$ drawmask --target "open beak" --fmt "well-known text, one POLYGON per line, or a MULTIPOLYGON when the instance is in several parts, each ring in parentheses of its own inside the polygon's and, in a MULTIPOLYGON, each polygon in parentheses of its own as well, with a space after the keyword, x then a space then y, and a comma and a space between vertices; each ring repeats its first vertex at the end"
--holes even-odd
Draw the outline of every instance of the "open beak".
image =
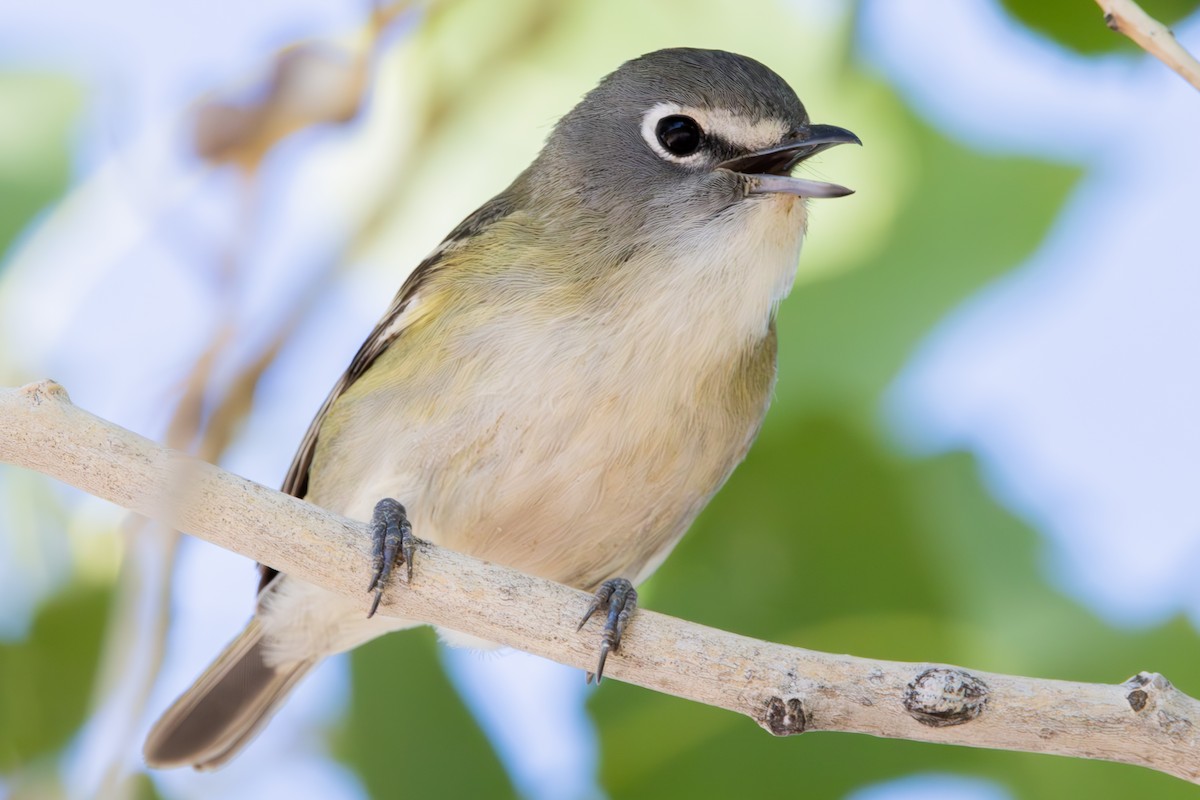
POLYGON ((717 167, 752 176, 749 193, 781 193, 799 196, 824 198, 845 196, 854 193, 851 189, 835 184, 793 177, 789 174, 795 166, 814 155, 836 145, 848 143, 862 144, 859 138, 848 130, 833 125, 810 125, 803 128, 795 138, 777 145, 731 159, 722 163, 717 167))

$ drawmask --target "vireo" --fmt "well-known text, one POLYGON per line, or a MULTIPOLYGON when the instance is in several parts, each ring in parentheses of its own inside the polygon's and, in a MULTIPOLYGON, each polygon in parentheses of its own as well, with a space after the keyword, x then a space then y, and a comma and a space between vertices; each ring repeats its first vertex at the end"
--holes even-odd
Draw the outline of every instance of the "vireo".
MULTIPOLYGON (((398 562, 411 567, 412 533, 448 548, 597 593, 589 610, 606 610, 597 679, 635 605, 634 586, 656 569, 751 446, 768 406, 776 375, 775 309, 792 285, 806 219, 806 198, 846 196, 844 187, 789 176, 796 164, 829 147, 859 140, 843 128, 814 124, 785 80, 753 59, 721 51, 670 48, 633 59, 608 76, 556 125, 539 155, 511 186, 465 219, 409 277, 316 416, 287 475, 283 490, 351 518, 371 518, 376 545, 375 604, 398 562)), ((416 622, 370 614, 362 604, 264 567, 256 613, 246 628, 152 729, 144 749, 149 765, 217 768, 245 746, 302 677, 324 658, 416 622)), ((468 637, 442 630, 448 643, 487 646, 468 637)))

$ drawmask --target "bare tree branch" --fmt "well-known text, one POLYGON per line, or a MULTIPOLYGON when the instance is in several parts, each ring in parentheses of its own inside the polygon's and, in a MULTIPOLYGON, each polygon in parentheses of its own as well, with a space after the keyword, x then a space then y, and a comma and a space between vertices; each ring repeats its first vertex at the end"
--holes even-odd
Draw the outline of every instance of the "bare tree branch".
MULTIPOLYGON (((756 640, 643 610, 630 625, 620 652, 610 657, 606 673, 616 679, 745 714, 775 735, 832 730, 979 747, 1067 755, 1142 765, 1200 784, 1200 704, 1158 675, 1144 672, 1119 685, 1088 684, 1000 675, 935 664, 891 662, 822 653, 756 640)), ((370 559, 366 527, 156 444, 74 407, 60 385, 46 382, 0 392, 0 460, 30 468, 326 588, 369 603, 364 587, 370 559)), ((574 624, 590 598, 580 591, 423 543, 412 585, 397 587, 385 596, 381 612, 440 625, 588 670, 595 663, 595 624, 577 634, 574 624)))
POLYGON ((1200 63, 1180 44, 1169 29, 1146 13, 1134 0, 1095 0, 1104 13, 1105 21, 1109 28, 1126 36, 1147 52, 1157 58, 1200 91, 1200 63))

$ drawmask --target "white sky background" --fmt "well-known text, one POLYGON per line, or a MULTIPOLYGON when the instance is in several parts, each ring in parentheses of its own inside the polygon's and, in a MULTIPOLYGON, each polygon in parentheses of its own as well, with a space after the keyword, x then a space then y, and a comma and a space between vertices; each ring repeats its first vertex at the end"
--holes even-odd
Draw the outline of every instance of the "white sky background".
MULTIPOLYGON (((1194 411, 1200 404, 1194 342, 1200 338, 1195 186, 1200 186, 1200 162, 1192 153, 1200 116, 1197 93, 1155 61, 1076 58, 1014 26, 983 0, 875 0, 864 5, 858 47, 933 124, 975 148, 1068 161, 1088 172, 1035 257, 958 309, 932 333, 894 387, 886 411, 898 434, 918 453, 967 448, 979 456, 996 496, 1048 537, 1048 576, 1111 621, 1148 624, 1182 608, 1199 615, 1196 490, 1200 441, 1194 411)), ((227 377, 271 331, 285 287, 319 271, 371 196, 371 160, 404 133, 371 129, 330 134, 300 175, 293 160, 267 165, 264 194, 277 199, 264 209, 250 250, 254 266, 232 297, 217 290, 210 271, 219 249, 195 255, 196 241, 228 241, 237 228, 236 187, 180 158, 171 122, 197 94, 243 76, 284 43, 359 23, 362 4, 319 0, 268 0, 247 4, 163 4, 134 0, 81 5, 64 0, 6 3, 0 14, 0 67, 67 69, 88 85, 92 104, 76 142, 82 194, 20 256, 4 297, 22 300, 0 309, 0 338, 19 342, 30 378, 51 374, 68 386, 79 405, 155 438, 162 436, 162 409, 187 368, 177 357, 208 338, 220 311, 236 322, 246 341, 220 368, 227 377), (170 304, 135 302, 147 296, 181 299, 170 304)), ((452 652, 446 661, 531 797, 578 797, 594 792, 594 741, 582 715, 580 675, 515 654, 492 659, 452 652), (518 716, 480 700, 508 695, 522 678, 548 701, 518 716), (500 730, 505 720, 526 719, 542 735, 500 730), (511 746, 537 739, 562 749, 511 746), (488 680, 505 685, 506 693, 487 691, 488 680)), ((348 274, 326 295, 261 388, 256 412, 224 466, 268 485, 277 484, 315 407, 371 325, 398 278, 348 274)), ((202 777, 179 771, 158 778, 174 797, 362 797, 355 776, 323 756, 322 725, 340 713, 347 690, 344 663, 336 660, 304 684, 259 741, 225 771, 202 777)), ((247 561, 213 548, 185 544, 180 563, 168 663, 150 706, 161 710, 245 621, 254 581, 247 561)), ((11 634, 61 575, 29 579, 4 568, 6 532, 0 536, 0 586, 6 587, 0 629, 11 634)), ((79 741, 66 765, 74 792, 84 797, 113 748, 102 716, 79 741)), ((1002 797, 990 784, 930 783, 942 797, 1002 797)), ((858 794, 875 800, 923 795, 912 780, 858 794)), ((1200 24, 1176 29, 1193 51, 1200 50, 1200 24)), ((80 500, 81 515, 112 515, 101 504, 80 500)))

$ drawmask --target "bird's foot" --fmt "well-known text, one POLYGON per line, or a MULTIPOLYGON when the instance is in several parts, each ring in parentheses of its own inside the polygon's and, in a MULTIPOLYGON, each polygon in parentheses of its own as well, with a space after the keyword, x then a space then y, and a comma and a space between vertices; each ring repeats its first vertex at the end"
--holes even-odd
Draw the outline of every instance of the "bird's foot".
POLYGON ((414 536, 403 505, 393 499, 385 498, 377 503, 372 516, 371 527, 373 542, 373 572, 367 592, 375 591, 375 595, 367 618, 374 616, 382 598, 383 593, 395 565, 402 562, 406 565, 406 582, 412 582, 413 558, 417 541, 414 536))
POLYGON ((598 665, 595 673, 587 673, 587 681, 590 683, 594 675, 597 685, 602 678, 606 659, 609 653, 617 650, 620 644, 622 635, 637 604, 637 593, 630 581, 623 578, 615 578, 604 582, 596 592, 576 630, 580 630, 597 610, 607 609, 607 617, 602 635, 598 665))

